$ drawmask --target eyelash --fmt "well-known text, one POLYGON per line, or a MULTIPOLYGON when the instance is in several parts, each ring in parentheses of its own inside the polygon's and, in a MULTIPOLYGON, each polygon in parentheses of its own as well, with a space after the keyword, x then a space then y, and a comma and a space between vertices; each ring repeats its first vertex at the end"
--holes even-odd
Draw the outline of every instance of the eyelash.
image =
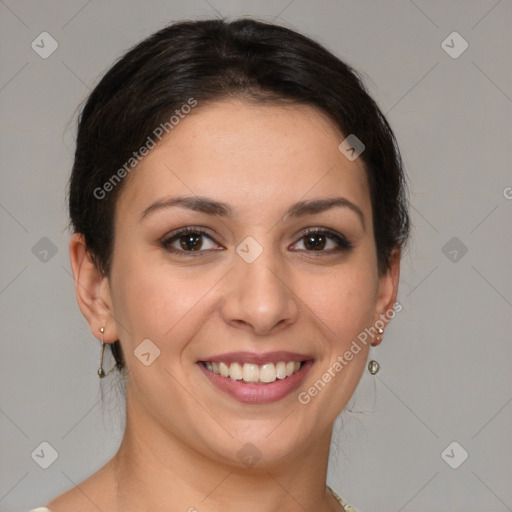
MULTIPOLYGON (((318 251, 310 250, 305 251, 309 253, 323 253, 330 254, 345 251, 350 251, 355 246, 342 234, 327 228, 310 228, 300 233, 299 241, 312 234, 317 235, 326 235, 326 238, 333 240, 339 247, 329 250, 322 250, 318 251)), ((185 251, 171 247, 171 244, 182 236, 191 233, 204 236, 214 241, 212 237, 202 229, 191 227, 187 227, 169 235, 162 239, 160 243, 163 249, 180 256, 191 256, 193 257, 200 256, 204 250, 192 251, 185 251)))

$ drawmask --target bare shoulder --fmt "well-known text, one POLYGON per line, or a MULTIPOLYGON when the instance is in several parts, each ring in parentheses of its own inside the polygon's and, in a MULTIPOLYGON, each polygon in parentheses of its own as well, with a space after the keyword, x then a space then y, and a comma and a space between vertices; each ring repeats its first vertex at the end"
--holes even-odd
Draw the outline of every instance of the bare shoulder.
POLYGON ((45 505, 51 512, 98 512, 98 510, 115 510, 115 478, 110 463, 106 465, 85 480, 59 495, 54 498, 45 505))

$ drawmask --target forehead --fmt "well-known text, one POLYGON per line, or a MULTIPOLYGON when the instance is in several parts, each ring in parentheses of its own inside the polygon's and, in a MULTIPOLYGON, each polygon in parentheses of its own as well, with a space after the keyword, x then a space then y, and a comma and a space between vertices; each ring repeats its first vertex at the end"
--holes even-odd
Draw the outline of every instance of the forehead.
POLYGON ((229 203, 241 214, 255 208, 269 210, 270 205, 288 203, 313 197, 343 194, 366 210, 370 209, 368 184, 364 165, 360 158, 350 162, 337 148, 345 137, 330 119, 314 108, 302 105, 288 106, 248 103, 238 99, 198 105, 192 112, 181 119, 154 149, 149 152, 132 172, 117 205, 126 213, 156 199, 179 194, 210 196, 229 203))

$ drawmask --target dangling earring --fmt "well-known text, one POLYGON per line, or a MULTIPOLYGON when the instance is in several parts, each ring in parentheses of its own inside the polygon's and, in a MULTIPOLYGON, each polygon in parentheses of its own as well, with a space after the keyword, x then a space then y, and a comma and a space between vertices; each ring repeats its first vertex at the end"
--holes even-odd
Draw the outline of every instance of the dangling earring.
POLYGON ((99 378, 103 378, 110 373, 116 368, 115 364, 106 374, 103 368, 103 359, 104 355, 105 343, 103 339, 104 329, 102 326, 99 330, 101 334, 101 342, 102 344, 101 351, 100 366, 97 372, 99 377, 99 378))
MULTIPOLYGON (((379 371, 380 367, 379 363, 375 360, 371 360, 368 365, 368 369, 371 374, 374 375, 379 371)), ((381 328, 378 328, 378 332, 377 341, 381 341, 382 335, 385 331, 381 328)))

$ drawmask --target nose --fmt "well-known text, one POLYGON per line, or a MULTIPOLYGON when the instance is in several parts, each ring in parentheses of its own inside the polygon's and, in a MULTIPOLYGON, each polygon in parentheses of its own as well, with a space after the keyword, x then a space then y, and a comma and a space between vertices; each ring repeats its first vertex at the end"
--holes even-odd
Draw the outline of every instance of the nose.
POLYGON ((221 310, 222 317, 226 323, 239 328, 250 329, 254 335, 267 335, 273 331, 284 328, 292 324, 297 320, 299 309, 299 299, 293 291, 293 284, 290 277, 277 262, 271 250, 264 250, 260 256, 252 263, 248 263, 235 255, 234 268, 227 276, 228 280, 221 310))

